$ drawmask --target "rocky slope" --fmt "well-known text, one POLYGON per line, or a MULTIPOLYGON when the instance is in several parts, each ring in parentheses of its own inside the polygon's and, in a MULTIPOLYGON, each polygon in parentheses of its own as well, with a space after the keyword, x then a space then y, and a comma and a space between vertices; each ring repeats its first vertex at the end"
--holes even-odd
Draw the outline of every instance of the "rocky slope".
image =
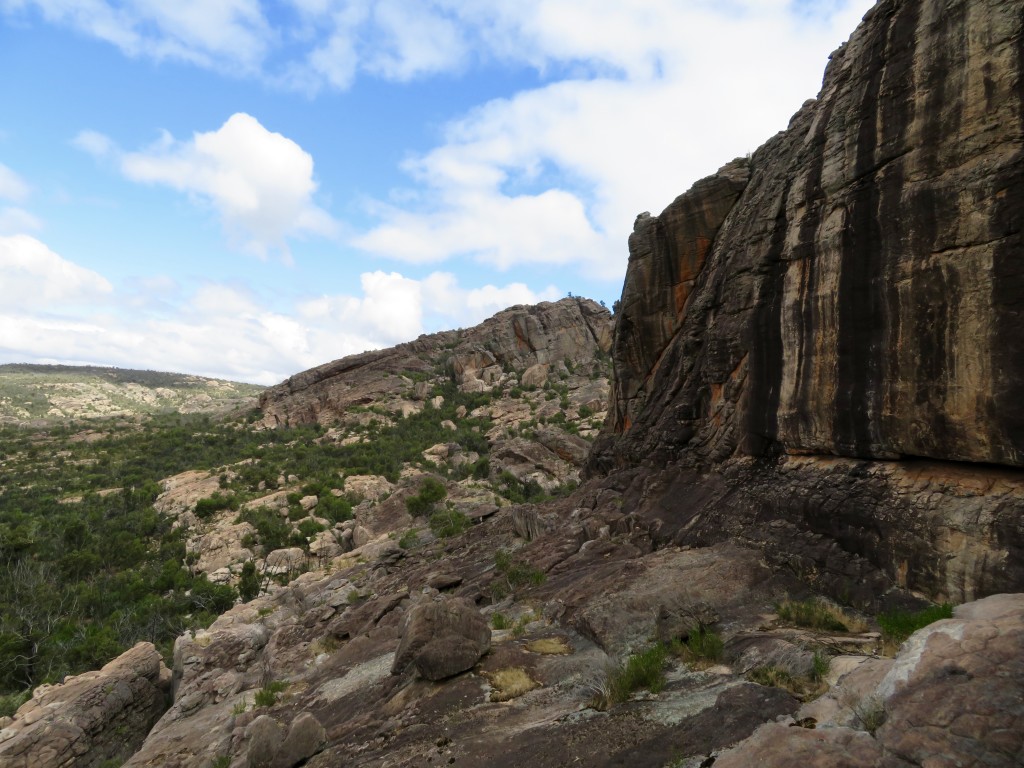
MULTIPOLYGON (((266 427, 305 422, 324 426, 296 455, 343 444, 402 448, 388 439, 427 414, 459 439, 429 446, 390 477, 336 474, 338 484, 301 497, 303 478, 263 479, 258 498, 274 518, 316 518, 334 495, 360 488, 353 518, 334 528, 340 550, 304 565, 312 569, 237 606, 175 644, 172 701, 128 766, 1018 766, 1024 754, 1024 475, 1020 474, 1018 293, 1024 50, 1020 4, 1003 0, 882 0, 832 60, 820 96, 750 159, 729 164, 656 217, 639 216, 612 348, 616 368, 607 428, 586 460, 592 478, 572 494, 539 504, 497 499, 495 482, 553 482, 564 476, 528 453, 539 444, 576 472, 584 447, 554 446, 593 427, 587 393, 599 389, 608 320, 594 304, 576 300, 511 310, 479 327, 350 358, 295 376, 262 398, 266 427), (898 646, 928 597, 963 603, 898 646), (424 533, 420 504, 430 478, 452 502, 430 501, 441 524, 424 533), (494 465, 458 468, 476 434, 494 465)), ((170 479, 159 501, 183 526, 231 520, 197 516, 199 499, 216 488, 253 495, 245 465, 170 479)), ((188 543, 215 576, 217 552, 254 543, 242 533, 219 547, 188 543)), ((35 711, 29 704, 0 730, 0 749, 35 711)))
POLYGON ((613 350, 616 372, 612 430, 590 461, 594 475, 642 464, 629 509, 660 525, 669 541, 703 543, 726 536, 748 540, 775 558, 793 558, 793 534, 809 531, 820 538, 801 548, 794 567, 817 574, 832 590, 859 581, 869 596, 887 583, 957 600, 1024 585, 1024 502, 1017 470, 1024 461, 1020 312, 1024 155, 1022 151, 1022 17, 1018 2, 882 1, 874 7, 848 43, 832 55, 819 98, 804 105, 788 127, 745 161, 736 161, 695 186, 657 217, 640 216, 630 240, 630 260, 613 350), (670 466, 672 470, 650 489, 650 473, 670 466))
POLYGON ((0 423, 21 424, 69 419, 127 417, 162 412, 195 413, 220 413, 253 406, 262 387, 234 382, 180 374, 85 366, 0 364, 0 423))
POLYGON ((534 388, 543 385, 552 376, 572 374, 582 367, 588 376, 610 348, 612 328, 608 311, 588 299, 570 298, 553 303, 509 308, 473 328, 421 336, 418 340, 387 349, 347 357, 296 375, 264 392, 259 399, 267 426, 302 423, 332 424, 343 418, 352 407, 383 403, 390 409, 406 413, 417 407, 411 403, 423 400, 431 382, 454 376, 463 392, 480 392, 512 383, 534 388))

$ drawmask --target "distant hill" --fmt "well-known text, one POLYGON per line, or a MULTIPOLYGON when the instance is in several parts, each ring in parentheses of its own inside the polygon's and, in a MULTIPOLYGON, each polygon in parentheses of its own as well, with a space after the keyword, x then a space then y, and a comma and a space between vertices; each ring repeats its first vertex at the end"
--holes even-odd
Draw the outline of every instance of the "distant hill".
POLYGON ((176 373, 106 367, 26 364, 0 364, 0 423, 25 423, 80 418, 127 417, 149 413, 172 412, 191 413, 222 412, 252 404, 264 387, 254 385, 176 373))

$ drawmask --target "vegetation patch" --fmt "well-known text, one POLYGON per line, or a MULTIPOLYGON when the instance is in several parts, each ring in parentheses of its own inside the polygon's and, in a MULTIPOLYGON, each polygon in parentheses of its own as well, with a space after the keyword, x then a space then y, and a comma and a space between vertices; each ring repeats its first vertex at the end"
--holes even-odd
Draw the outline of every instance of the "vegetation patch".
POLYGON ((447 491, 443 483, 434 478, 427 477, 421 485, 418 494, 406 498, 405 503, 409 514, 415 517, 427 516, 433 512, 436 504, 447 496, 447 491))
POLYGON ((525 649, 530 652, 545 655, 568 655, 573 653, 573 649, 569 645, 563 637, 552 637, 550 638, 542 638, 531 641, 525 645, 525 649))
POLYGON ((849 615, 837 606, 821 599, 814 598, 802 601, 785 600, 777 606, 777 614, 781 620, 798 626, 822 631, 859 633, 867 630, 867 624, 863 620, 849 615))
POLYGON ((275 705, 279 699, 279 695, 288 688, 288 683, 281 681, 271 681, 265 685, 255 694, 254 703, 256 707, 271 707, 275 705))
POLYGON ((498 550, 495 554, 495 569, 496 577, 491 586, 492 597, 496 600, 502 599, 518 589, 532 585, 537 587, 546 581, 546 575, 543 571, 524 562, 514 559, 510 553, 505 550, 498 550))
POLYGON ((949 603, 937 604, 916 612, 903 612, 899 611, 880 614, 877 619, 883 634, 883 641, 886 646, 898 646, 917 630, 942 619, 953 618, 953 606, 949 603))
POLYGON ((501 702, 511 700, 539 687, 539 683, 532 679, 522 667, 510 667, 486 674, 493 689, 490 695, 490 700, 494 702, 501 702))
POLYGON ((752 669, 745 676, 750 681, 761 685, 779 688, 788 691, 798 698, 805 701, 812 699, 824 693, 828 689, 824 679, 830 665, 830 659, 826 654, 816 653, 813 658, 811 670, 806 674, 798 674, 780 664, 765 665, 752 669))
POLYGON ((719 663, 723 656, 724 642, 716 632, 704 626, 700 626, 689 633, 685 641, 677 639, 671 643, 672 651, 692 666, 699 668, 710 666, 719 663))
POLYGON ((636 691, 644 689, 656 694, 664 688, 665 680, 664 669, 667 657, 666 647, 659 643, 637 654, 631 655, 624 663, 609 670, 605 683, 599 687, 593 703, 596 708, 603 711, 611 708, 614 704, 624 702, 636 691))
POLYGON ((458 535, 468 529, 471 523, 469 517, 450 504, 444 508, 432 513, 429 519, 429 525, 434 535, 440 538, 446 538, 458 535))

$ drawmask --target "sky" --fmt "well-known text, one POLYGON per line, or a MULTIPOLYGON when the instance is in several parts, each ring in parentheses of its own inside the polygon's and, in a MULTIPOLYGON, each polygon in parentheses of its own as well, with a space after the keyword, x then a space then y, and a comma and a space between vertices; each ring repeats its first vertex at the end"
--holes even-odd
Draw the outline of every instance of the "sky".
POLYGON ((817 95, 829 53, 848 38, 872 0, 199 0, 0 0, 0 361, 102 365, 181 372, 266 384, 345 355, 408 341, 422 333, 473 325, 507 306, 579 295, 612 304, 620 295, 634 218, 643 210, 656 214, 695 182, 781 131, 804 101, 817 95))

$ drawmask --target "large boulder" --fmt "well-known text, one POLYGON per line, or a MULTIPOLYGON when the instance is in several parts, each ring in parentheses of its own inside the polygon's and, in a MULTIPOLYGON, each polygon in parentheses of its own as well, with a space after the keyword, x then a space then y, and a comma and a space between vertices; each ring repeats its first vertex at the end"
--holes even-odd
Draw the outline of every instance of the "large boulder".
POLYGON ((152 643, 140 643, 99 670, 68 678, 62 684, 41 686, 34 691, 32 698, 19 709, 12 722, 0 732, 0 764, 6 768, 92 768, 108 761, 120 763, 139 748, 150 729, 169 705, 171 676, 152 643))
POLYGON ((407 617, 392 667, 392 674, 401 674, 411 667, 428 680, 441 680, 471 669, 490 648, 491 632, 486 620, 471 602, 463 598, 442 597, 433 601, 419 603, 411 609, 407 617))

